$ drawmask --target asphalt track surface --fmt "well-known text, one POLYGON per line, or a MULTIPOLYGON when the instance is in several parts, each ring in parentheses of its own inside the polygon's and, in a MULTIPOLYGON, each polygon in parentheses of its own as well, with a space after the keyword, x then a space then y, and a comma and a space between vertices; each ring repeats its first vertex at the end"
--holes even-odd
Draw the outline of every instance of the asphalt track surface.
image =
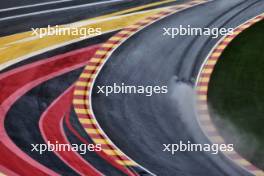
POLYGON ((194 27, 234 27, 242 23, 242 22, 263 12, 264 6, 264 1, 218 0, 170 16, 160 21, 155 23, 136 34, 116 49, 104 66, 97 79, 94 87, 101 85, 113 85, 113 83, 131 85, 169 85, 169 95, 158 95, 151 97, 146 97, 138 95, 131 95, 117 94, 107 97, 101 94, 96 93, 97 89, 94 88, 93 93, 92 101, 95 114, 100 124, 106 133, 121 150, 144 167, 158 175, 195 175, 199 176, 208 175, 218 176, 229 175, 240 176, 250 174, 234 165, 222 156, 203 153, 185 152, 179 152, 174 156, 166 152, 162 152, 164 144, 176 143, 180 140, 186 141, 189 140, 195 143, 208 143, 207 139, 202 134, 196 121, 195 122, 196 115, 194 111, 194 94, 193 92, 194 80, 204 59, 217 40, 206 37, 184 36, 178 36, 173 39, 163 36, 163 27, 176 27, 180 25, 186 25, 190 24, 194 27))
MULTIPOLYGON (((58 96, 68 87, 73 83, 78 76, 81 71, 81 69, 71 72, 71 76, 65 75, 50 80, 45 83, 45 77, 47 74, 52 72, 51 67, 54 69, 52 73, 57 73, 57 77, 59 72, 66 68, 72 65, 78 65, 78 63, 85 63, 86 59, 82 57, 76 58, 69 57, 65 58, 56 59, 51 62, 46 61, 42 64, 32 68, 31 69, 37 69, 34 71, 34 76, 31 76, 29 72, 33 73, 29 70, 23 72, 26 76, 18 82, 16 82, 16 86, 6 89, 10 83, 7 78, 5 82, 2 79, 3 87, 1 92, 6 95, 16 91, 16 87, 19 88, 23 87, 26 80, 31 80, 31 82, 37 79, 42 79, 43 83, 39 86, 36 87, 23 96, 23 94, 17 97, 18 101, 13 105, 6 115, 5 126, 8 134, 19 147, 41 163, 45 165, 50 166, 56 171, 61 174, 68 175, 74 175, 74 172, 72 171, 51 153, 42 156, 37 153, 30 152, 31 149, 30 144, 36 143, 42 143, 44 142, 40 134, 38 126, 38 122, 41 115, 51 102, 58 96), (44 89, 53 93, 47 93, 41 94, 44 96, 38 96, 44 89), (33 107, 36 111, 31 111, 33 107), (53 82, 53 85, 48 83, 53 82), (65 62, 65 59, 69 61, 65 62), (36 100, 35 97, 39 97, 36 100), (68 81, 63 81, 66 79, 68 81), (47 71, 45 74, 45 70, 47 71)), ((18 74, 14 74, 13 76, 19 76, 19 71, 18 74)), ((1 100, 3 100, 5 96, 1 96, 1 100)), ((12 82, 12 78, 8 79, 12 82)))
MULTIPOLYGON (((220 154, 215 155, 199 152, 180 152, 173 156, 163 151, 163 144, 176 143, 180 140, 185 141, 189 140, 195 143, 210 143, 201 131, 196 121, 196 115, 194 109, 194 81, 197 76, 200 66, 212 47, 219 39, 212 39, 208 37, 180 36, 173 39, 163 35, 162 27, 176 27, 180 25, 190 24, 194 27, 234 27, 262 12, 264 8, 264 0, 232 0, 216 0, 209 3, 195 7, 168 17, 153 24, 136 34, 115 50, 113 54, 101 71, 95 85, 109 85, 123 82, 129 85, 169 85, 169 95, 155 95, 151 97, 136 95, 112 95, 108 97, 98 94, 94 91, 92 100, 94 111, 99 123, 110 138, 122 151, 134 160, 155 174, 165 176, 177 175, 182 176, 202 176, 206 175, 219 176, 245 176, 250 174, 235 165, 220 154)), ((57 75, 37 85, 18 98, 6 115, 5 128, 14 143, 30 156, 48 168, 62 175, 79 175, 75 170, 60 160, 58 156, 51 152, 41 156, 39 154, 30 152, 30 143, 45 143, 38 125, 41 116, 53 102, 69 88, 78 77, 83 68, 79 67, 62 75, 57 75)), ((78 9, 76 16, 69 18, 65 15, 56 14, 56 18, 49 21, 58 24, 99 15, 153 1, 130 1, 123 4, 87 9, 78 9)), ((70 143, 83 143, 83 139, 91 143, 91 139, 86 135, 72 109, 69 117, 63 117, 63 129, 70 143), (77 131, 81 136, 74 135, 73 130, 77 131), (68 124, 72 124, 72 129, 68 124)), ((5 23, 11 24, 3 35, 25 30, 29 27, 47 25, 42 22, 50 16, 40 16, 18 19, 5 23), (17 22, 17 27, 10 27, 17 22), (26 20, 31 20, 26 23, 22 22, 26 20)), ((82 155, 83 159, 93 165, 100 172, 106 175, 125 175, 121 171, 111 165, 92 151, 86 155, 82 155)), ((60 49, 38 56, 8 69, 13 69, 45 58, 45 56, 50 56, 80 47, 71 45, 68 49, 60 49)), ((107 36, 95 42, 84 42, 88 45, 100 43, 109 37, 107 36)), ((57 64, 51 66, 54 70, 58 68, 63 69, 63 64, 57 64)), ((46 75, 40 70, 34 73, 46 75)), ((11 1, 5 8, 13 6, 11 1)), ((66 11, 71 15, 76 11, 66 11)), ((0 22, 1 29, 6 24, 0 22)))
POLYGON ((52 153, 48 152, 48 153, 41 156, 36 152, 31 152, 31 148, 30 144, 45 143, 41 137, 40 132, 38 128, 38 124, 39 118, 44 111, 50 103, 66 89, 74 80, 74 78, 78 78, 78 74, 81 70, 73 72, 71 78, 71 80, 66 74, 59 78, 55 78, 36 87, 23 96, 14 104, 12 109, 9 112, 6 117, 5 125, 8 130, 6 131, 9 135, 18 146, 22 149, 29 155, 37 160, 41 163, 50 167, 56 172, 63 175, 74 175, 77 174, 61 161, 52 153), (45 97, 43 96, 37 99, 35 99, 38 95, 45 92, 49 96, 45 97), (59 82, 60 86, 59 88, 51 86, 59 82), (53 91, 52 95, 48 92, 44 91, 53 91), (32 108, 37 109, 37 111, 32 111, 32 108), (69 80, 66 82, 62 81, 65 79, 69 80), (19 117, 19 120, 16 118, 19 117), (16 121, 16 123, 12 122, 16 121))
MULTIPOLYGON (((136 1, 130 0, 101 1, 81 1, 77 0, 79 1, 74 1, 75 4, 73 6, 72 2, 58 4, 54 8, 54 4, 43 6, 34 7, 0 12, 0 27, 7 30, 0 30, 0 36, 10 35, 15 33, 27 31, 33 28, 47 27, 48 25, 52 26, 74 22, 76 21, 94 17, 126 9, 146 4, 153 2, 157 2, 157 0, 140 0, 136 1)), ((181 2, 182 0, 179 1, 175 3, 181 2)))
POLYGON ((41 60, 52 57, 53 56, 69 52, 73 50, 75 50, 89 46, 105 42, 110 37, 117 32, 112 32, 110 33, 104 34, 99 36, 88 39, 75 43, 70 44, 63 47, 60 47, 43 53, 29 58, 25 60, 12 65, 2 70, 0 70, 0 73, 4 73, 5 72, 22 66, 25 65, 41 60))

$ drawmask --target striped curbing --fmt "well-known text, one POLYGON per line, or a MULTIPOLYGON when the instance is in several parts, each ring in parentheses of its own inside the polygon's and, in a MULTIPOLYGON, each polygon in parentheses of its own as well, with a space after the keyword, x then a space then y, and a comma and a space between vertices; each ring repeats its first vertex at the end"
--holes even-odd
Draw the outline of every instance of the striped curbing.
MULTIPOLYGON (((240 34, 240 33, 254 24, 264 19, 264 14, 262 14, 246 22, 235 29, 233 35, 227 36, 222 39, 216 46, 206 60, 203 65, 199 74, 196 85, 197 97, 198 108, 197 106, 198 114, 198 120, 201 127, 203 131, 208 137, 212 143, 221 144, 225 143, 224 139, 222 138, 214 125, 210 116, 207 102, 207 98, 209 82, 215 66, 220 57, 224 50, 234 38, 240 34)), ((231 152, 223 152, 226 156, 238 165, 253 174, 257 176, 264 176, 264 172, 253 165, 237 153, 235 151, 231 152)))
POLYGON ((106 61, 110 56, 114 50, 126 40, 134 34, 149 25, 165 17, 180 11, 209 1, 207 0, 195 0, 187 3, 173 6, 169 7, 158 13, 148 17, 144 20, 138 22, 124 29, 112 37, 98 49, 93 58, 89 62, 85 68, 79 79, 76 83, 75 88, 73 102, 74 108, 80 122, 85 130, 91 138, 95 144, 101 144, 103 152, 112 158, 118 164, 130 168, 141 168, 139 164, 138 164, 127 156, 117 148, 103 131, 98 123, 94 114, 92 110, 91 97, 92 88, 96 77, 106 61))

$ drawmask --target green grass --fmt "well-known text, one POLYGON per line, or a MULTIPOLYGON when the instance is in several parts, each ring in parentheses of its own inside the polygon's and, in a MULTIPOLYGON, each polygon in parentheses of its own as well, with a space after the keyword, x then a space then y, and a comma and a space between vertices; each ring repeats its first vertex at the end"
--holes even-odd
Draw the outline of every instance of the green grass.
POLYGON ((212 108, 211 112, 216 125, 228 143, 234 143, 236 151, 264 170, 264 21, 261 21, 240 34, 226 49, 222 55, 216 66, 209 85, 209 91, 208 100, 212 108))

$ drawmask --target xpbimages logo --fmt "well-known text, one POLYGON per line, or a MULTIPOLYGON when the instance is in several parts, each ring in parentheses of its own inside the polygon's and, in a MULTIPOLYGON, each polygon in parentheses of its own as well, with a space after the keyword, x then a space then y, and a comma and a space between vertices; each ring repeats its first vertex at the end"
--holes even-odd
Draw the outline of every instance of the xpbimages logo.
POLYGON ((101 86, 97 86, 97 94, 105 94, 105 96, 109 96, 111 94, 138 94, 147 96, 151 96, 154 94, 164 94, 168 93, 168 87, 166 86, 162 86, 154 85, 156 86, 147 85, 149 86, 137 85, 127 85, 124 83, 119 84, 115 83, 113 85, 101 86))
POLYGON ((163 36, 168 36, 172 38, 174 38, 179 35, 180 36, 210 36, 213 38, 218 38, 219 36, 223 36, 232 35, 234 31, 234 29, 232 28, 205 28, 193 27, 190 25, 185 26, 181 25, 178 27, 164 27, 163 30, 163 36))
POLYGON ((102 34, 101 28, 91 28, 79 27, 81 28, 74 27, 68 26, 70 27, 61 26, 55 25, 57 26, 51 27, 49 24, 47 28, 31 28, 32 32, 31 36, 32 35, 37 36, 37 37, 42 38, 45 36, 54 36, 52 35, 59 36, 67 35, 70 36, 78 36, 82 39, 102 34))
POLYGON ((220 150, 220 152, 230 152, 234 151, 234 149, 233 144, 195 144, 188 141, 185 144, 183 141, 179 141, 179 143, 175 144, 163 144, 163 152, 168 152, 174 155, 178 152, 187 152, 185 151, 192 152, 208 152, 212 154, 218 154, 220 150))
POLYGON ((38 152, 39 154, 43 154, 44 152, 61 151, 73 151, 78 152, 81 154, 85 154, 89 151, 102 151, 101 144, 66 144, 62 144, 57 141, 54 143, 50 143, 52 142, 48 141, 47 144, 31 144, 31 152, 38 152))

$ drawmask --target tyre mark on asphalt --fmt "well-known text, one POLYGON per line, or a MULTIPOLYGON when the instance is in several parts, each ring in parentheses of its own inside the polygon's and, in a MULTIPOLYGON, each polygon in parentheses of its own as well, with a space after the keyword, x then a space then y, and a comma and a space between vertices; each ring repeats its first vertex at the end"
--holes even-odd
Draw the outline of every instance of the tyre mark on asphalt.
POLYGON ((192 1, 185 4, 177 5, 165 11, 159 13, 135 24, 121 31, 111 38, 97 51, 95 55, 91 60, 88 65, 84 70, 76 84, 76 87, 74 93, 74 98, 73 102, 76 112, 79 117, 80 121, 87 132, 94 142, 100 144, 104 146, 103 150, 106 154, 110 155, 115 159, 118 164, 126 166, 130 168, 141 168, 139 165, 129 158, 118 149, 105 134, 97 122, 92 111, 90 104, 87 100, 87 98, 90 102, 91 96, 91 88, 94 80, 98 72, 113 50, 117 48, 120 44, 132 35, 138 31, 154 22, 163 18, 169 15, 188 8, 193 6, 201 4, 208 1, 192 1))

